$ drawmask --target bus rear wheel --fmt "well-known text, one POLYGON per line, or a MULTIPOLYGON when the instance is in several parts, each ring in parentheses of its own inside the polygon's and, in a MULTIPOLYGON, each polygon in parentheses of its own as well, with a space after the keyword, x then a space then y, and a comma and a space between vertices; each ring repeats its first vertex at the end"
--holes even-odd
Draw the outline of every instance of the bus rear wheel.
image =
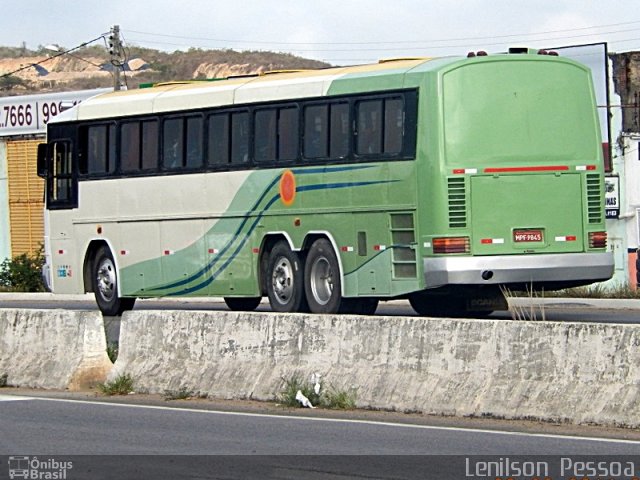
POLYGON ((271 309, 277 312, 303 312, 306 308, 306 304, 304 292, 303 262, 297 253, 291 250, 286 242, 280 241, 274 246, 269 255, 266 270, 266 276, 267 294, 271 309))
POLYGON ((325 239, 318 239, 312 244, 306 259, 305 270, 305 292, 309 307, 312 313, 338 313, 343 302, 341 291, 341 282, 340 271, 337 257, 329 241, 325 239))
POLYGON ((247 297, 243 298, 239 297, 224 297, 224 300, 228 308, 233 311, 254 311, 259 305, 263 297, 247 297))
POLYGON ((118 278, 113 257, 110 251, 107 247, 103 246, 97 252, 94 260, 92 273, 93 289, 98 307, 104 316, 120 316, 124 311, 131 310, 135 303, 135 298, 124 298, 118 296, 118 278))

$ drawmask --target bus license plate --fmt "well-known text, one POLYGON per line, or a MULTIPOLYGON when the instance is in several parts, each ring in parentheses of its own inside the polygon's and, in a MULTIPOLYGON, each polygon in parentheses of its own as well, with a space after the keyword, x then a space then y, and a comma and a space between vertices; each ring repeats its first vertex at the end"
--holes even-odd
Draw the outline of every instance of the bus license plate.
POLYGON ((523 242, 543 242, 543 234, 542 230, 538 229, 529 229, 525 230, 513 230, 513 238, 514 242, 518 243, 523 242))

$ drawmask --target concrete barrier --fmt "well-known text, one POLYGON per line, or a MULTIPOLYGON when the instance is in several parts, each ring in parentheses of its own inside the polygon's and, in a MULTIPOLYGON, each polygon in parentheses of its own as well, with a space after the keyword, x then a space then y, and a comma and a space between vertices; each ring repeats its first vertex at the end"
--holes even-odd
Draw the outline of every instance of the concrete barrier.
POLYGON ((133 376, 137 390, 154 393, 185 388, 216 397, 273 400, 293 375, 320 373, 324 382, 340 390, 357 388, 357 405, 365 407, 448 415, 538 419, 569 422, 640 427, 640 325, 625 325, 484 320, 466 320, 384 317, 315 316, 298 314, 244 313, 224 312, 134 311, 125 313, 121 326, 119 358, 109 378, 125 373, 133 376))
POLYGON ((86 312, 58 310, 36 310, 0 309, 0 375, 7 374, 7 384, 13 386, 74 390, 87 387, 106 380, 107 374, 114 367, 106 354, 106 342, 102 317, 98 312, 86 312))

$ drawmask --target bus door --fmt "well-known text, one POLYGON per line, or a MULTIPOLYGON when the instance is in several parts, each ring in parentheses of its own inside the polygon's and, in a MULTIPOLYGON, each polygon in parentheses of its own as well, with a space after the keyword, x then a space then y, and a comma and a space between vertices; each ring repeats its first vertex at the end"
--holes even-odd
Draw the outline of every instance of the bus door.
POLYGON ((74 169, 71 142, 66 140, 52 141, 43 149, 39 149, 38 170, 39 175, 46 178, 46 204, 48 209, 58 209, 73 208, 77 207, 77 177, 74 169))

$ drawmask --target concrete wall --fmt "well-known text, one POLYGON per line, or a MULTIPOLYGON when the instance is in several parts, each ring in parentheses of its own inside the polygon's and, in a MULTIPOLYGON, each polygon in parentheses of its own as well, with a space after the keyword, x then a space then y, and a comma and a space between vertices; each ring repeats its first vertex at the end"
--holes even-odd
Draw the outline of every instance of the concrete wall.
POLYGON ((73 312, 61 310, 22 310, 0 309, 0 375, 7 374, 7 384, 14 386, 59 389, 75 389, 86 388, 106 380, 106 376, 113 366, 106 353, 106 342, 102 317, 98 312, 73 312))
POLYGON ((571 323, 460 320, 387 317, 367 318, 287 314, 216 312, 134 311, 125 313, 121 327, 119 357, 110 378, 124 372, 133 375, 137 390, 158 393, 183 387, 218 397, 274 400, 292 374, 321 374, 324 382, 342 390, 357 388, 358 406, 449 415, 487 415, 510 418, 530 418, 640 427, 640 325, 614 325, 571 323))

